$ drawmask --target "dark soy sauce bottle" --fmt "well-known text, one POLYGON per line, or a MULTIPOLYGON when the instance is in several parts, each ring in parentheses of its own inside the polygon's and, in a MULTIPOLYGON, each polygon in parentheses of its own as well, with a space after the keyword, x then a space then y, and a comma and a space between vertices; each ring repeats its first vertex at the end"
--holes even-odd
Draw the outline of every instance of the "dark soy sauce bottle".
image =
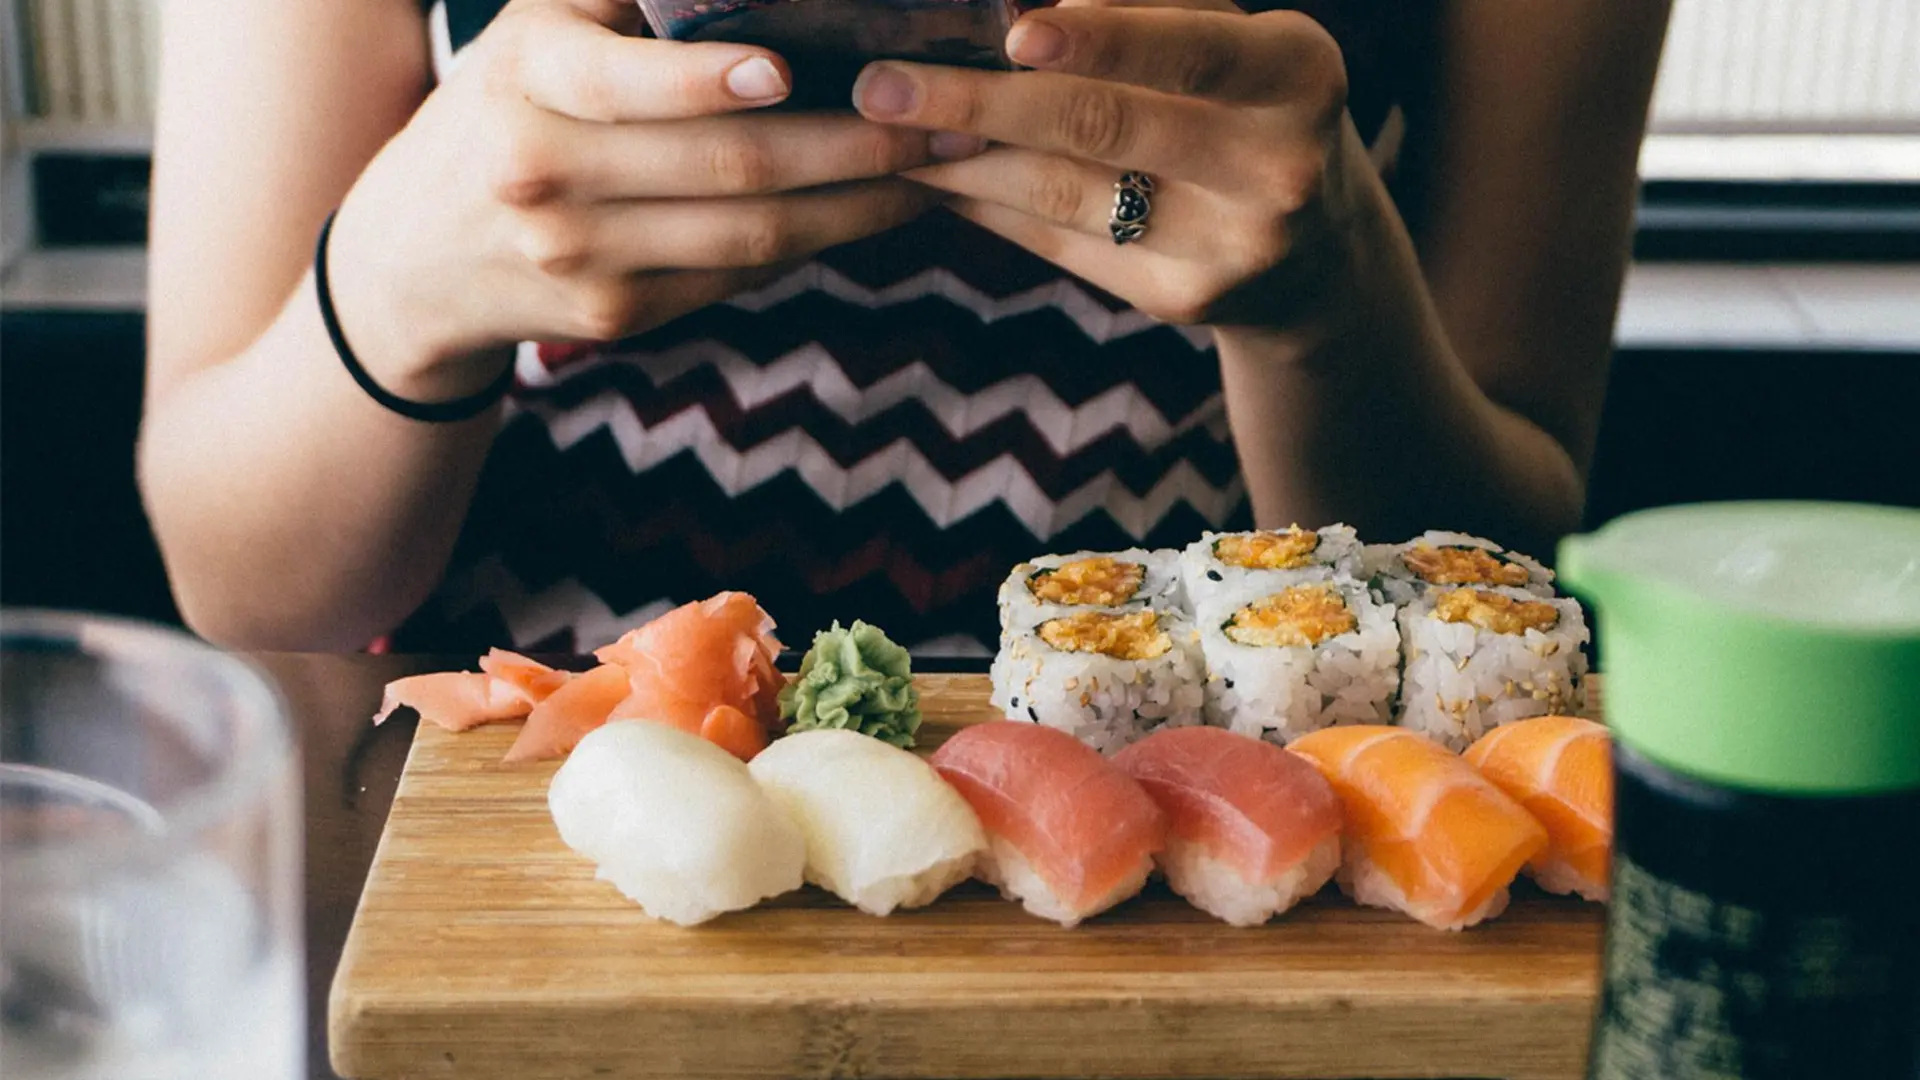
POLYGON ((1920 511, 1826 504, 1756 503, 1671 508, 1632 515, 1563 545, 1559 564, 1568 587, 1594 604, 1605 657, 1605 710, 1615 741, 1615 847, 1601 990, 1588 1058, 1588 1080, 1920 1080, 1920 511))

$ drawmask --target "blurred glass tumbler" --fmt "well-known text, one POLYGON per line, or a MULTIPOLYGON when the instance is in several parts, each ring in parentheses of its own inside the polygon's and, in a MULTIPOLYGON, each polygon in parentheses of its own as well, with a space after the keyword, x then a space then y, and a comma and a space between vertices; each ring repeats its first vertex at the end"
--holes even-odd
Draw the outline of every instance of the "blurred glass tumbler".
POLYGON ((301 936, 301 794, 297 752, 284 704, 271 684, 251 666, 178 633, 133 623, 54 613, 0 613, 0 1075, 9 1080, 294 1080, 305 1075, 304 981, 301 936))
POLYGON ((1013 21, 1024 11, 1049 4, 1032 0, 639 0, 655 36, 668 40, 723 41, 763 46, 781 55, 792 69, 794 84, 787 109, 851 109, 851 89, 861 69, 873 59, 888 59, 971 67, 1006 69, 1012 66, 1005 52, 1005 40, 1013 21))

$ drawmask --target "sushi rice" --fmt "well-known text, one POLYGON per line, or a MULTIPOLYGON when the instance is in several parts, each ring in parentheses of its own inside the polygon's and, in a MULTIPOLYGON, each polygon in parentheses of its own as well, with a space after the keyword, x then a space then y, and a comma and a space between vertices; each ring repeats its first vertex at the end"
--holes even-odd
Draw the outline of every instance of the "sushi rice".
POLYGON ((1353 529, 1337 523, 1311 532, 1294 527, 1287 530, 1226 533, 1206 532, 1179 554, 1179 571, 1186 601, 1192 610, 1208 606, 1221 595, 1264 586, 1270 591, 1301 582, 1339 577, 1355 578, 1361 574, 1362 547, 1353 529), (1260 564, 1248 567, 1248 560, 1260 564))
POLYGON ((1172 550, 1132 549, 1115 552, 1082 552, 1044 556, 1016 565, 997 593, 1005 643, 1007 629, 1034 626, 1046 620, 1088 610, 1133 611, 1155 606, 1179 607, 1181 603, 1178 558, 1172 550))
POLYGON ((1500 724, 1550 714, 1578 714, 1583 704, 1583 679, 1588 664, 1581 647, 1591 639, 1579 604, 1569 599, 1548 597, 1517 587, 1435 588, 1400 610, 1399 620, 1404 650, 1404 675, 1398 723, 1459 752, 1500 724))
POLYGON ((1163 726, 1185 726, 1203 723, 1205 673, 1196 629, 1184 615, 1170 608, 1146 608, 1130 612, 1082 612, 1012 627, 992 667, 992 702, 1007 718, 1035 722, 1065 731, 1106 755, 1163 726), (1059 648, 1047 638, 1072 627, 1075 619, 1091 634, 1097 625, 1113 620, 1133 620, 1132 627, 1155 639, 1137 651, 1113 648, 1102 651, 1090 636, 1084 648, 1059 648))
POLYGON ((1199 613, 1200 641, 1208 672, 1205 690, 1207 722, 1232 731, 1282 744, 1335 723, 1388 723, 1399 682, 1400 635, 1390 606, 1377 602, 1363 585, 1339 578, 1276 591, 1256 577, 1233 591, 1219 594, 1199 613), (1329 592, 1351 628, 1309 643, 1267 643, 1241 630, 1246 614, 1287 597, 1318 590, 1329 592))
POLYGON ((1553 572, 1531 557, 1505 549, 1493 541, 1462 533, 1433 530, 1399 545, 1366 545, 1359 558, 1360 571, 1394 605, 1408 605, 1431 589, 1463 584, 1520 588, 1541 597, 1553 597, 1553 572), (1442 579, 1435 581, 1408 562, 1410 555, 1418 565, 1424 555, 1430 576, 1442 579))

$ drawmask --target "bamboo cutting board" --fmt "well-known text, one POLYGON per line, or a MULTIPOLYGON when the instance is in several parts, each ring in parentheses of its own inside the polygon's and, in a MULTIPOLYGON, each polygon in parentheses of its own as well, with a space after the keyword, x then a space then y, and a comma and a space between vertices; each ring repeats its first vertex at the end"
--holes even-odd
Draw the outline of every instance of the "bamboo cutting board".
MULTIPOLYGON (((331 991, 330 1042, 335 1070, 358 1080, 591 1078, 1119 1078, 1195 1080, 1441 1077, 1573 1080, 1581 1075, 1598 975, 1603 909, 1516 885, 1514 905, 1500 919, 1457 935, 1434 931, 1395 914, 1352 906, 1332 888, 1264 928, 1234 930, 1199 913, 1154 883, 1144 895, 1071 931, 1036 919, 973 882, 925 909, 873 919, 812 888, 690 930, 651 922, 561 843, 545 807, 545 789, 557 765, 502 766, 515 726, 493 726, 455 735, 421 724, 331 991)), ((985 675, 921 676, 927 751, 961 726, 994 718, 985 675)))

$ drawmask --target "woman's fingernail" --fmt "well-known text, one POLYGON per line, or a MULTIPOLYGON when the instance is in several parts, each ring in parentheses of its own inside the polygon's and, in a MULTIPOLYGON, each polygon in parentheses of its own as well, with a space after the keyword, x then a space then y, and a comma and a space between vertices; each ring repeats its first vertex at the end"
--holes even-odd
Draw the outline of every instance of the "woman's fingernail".
POLYGON ((729 91, 742 100, 752 102, 772 101, 786 96, 790 88, 786 79, 772 62, 764 57, 756 56, 738 63, 726 73, 725 82, 729 91))
POLYGON ((986 140, 978 136, 956 132, 935 132, 929 139, 929 150, 933 157, 943 160, 958 160, 972 157, 982 152, 987 146, 986 140))
POLYGON ((1046 22, 1029 20, 1016 25, 1011 32, 1008 42, 1008 51, 1011 58, 1017 62, 1032 67, 1042 66, 1059 60, 1064 54, 1067 43, 1066 35, 1061 29, 1046 22))
POLYGON ((884 117, 903 116, 911 112, 916 104, 917 88, 912 78, 898 69, 882 64, 870 65, 862 74, 853 89, 856 105, 867 115, 884 117))

